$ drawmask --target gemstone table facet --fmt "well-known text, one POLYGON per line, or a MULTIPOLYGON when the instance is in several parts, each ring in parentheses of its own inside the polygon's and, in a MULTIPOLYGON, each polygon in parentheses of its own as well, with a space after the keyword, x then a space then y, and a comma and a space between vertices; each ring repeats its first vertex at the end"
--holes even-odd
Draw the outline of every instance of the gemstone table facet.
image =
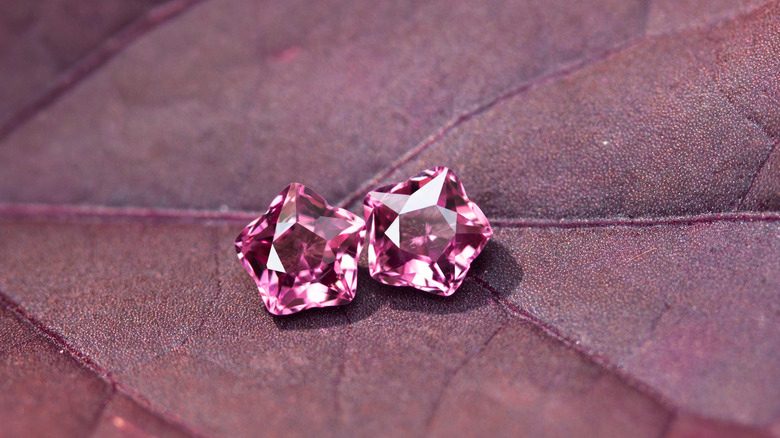
POLYGON ((451 170, 445 167, 436 167, 424 171, 405 182, 379 188, 369 193, 364 200, 364 210, 367 226, 369 268, 371 276, 382 283, 398 286, 410 286, 429 292, 445 296, 453 294, 463 281, 472 261, 478 256, 492 235, 492 230, 487 219, 478 206, 468 198, 460 180, 451 170))
POLYGON ((357 280, 357 260, 362 248, 366 224, 360 217, 344 209, 330 206, 322 197, 299 183, 293 183, 284 189, 274 200, 266 213, 253 221, 237 236, 235 244, 239 260, 256 283, 263 301, 270 313, 277 315, 287 315, 306 309, 347 304, 354 298, 357 280))

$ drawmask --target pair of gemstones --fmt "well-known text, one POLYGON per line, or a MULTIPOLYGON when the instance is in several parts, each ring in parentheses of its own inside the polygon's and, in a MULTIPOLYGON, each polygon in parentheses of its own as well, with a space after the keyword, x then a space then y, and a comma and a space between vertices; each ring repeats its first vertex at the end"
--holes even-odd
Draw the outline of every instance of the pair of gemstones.
POLYGON ((364 201, 365 221, 348 210, 330 206, 321 196, 299 183, 289 184, 274 200, 266 213, 254 220, 240 233, 235 242, 239 260, 258 286, 261 297, 269 312, 276 315, 286 315, 310 308, 345 305, 354 299, 357 283, 357 263, 367 234, 369 272, 374 279, 392 286, 407 286, 448 297, 461 285, 472 262, 480 253, 492 234, 491 227, 479 207, 467 197, 460 179, 447 167, 436 167, 424 171, 402 183, 382 187, 368 193, 364 201))

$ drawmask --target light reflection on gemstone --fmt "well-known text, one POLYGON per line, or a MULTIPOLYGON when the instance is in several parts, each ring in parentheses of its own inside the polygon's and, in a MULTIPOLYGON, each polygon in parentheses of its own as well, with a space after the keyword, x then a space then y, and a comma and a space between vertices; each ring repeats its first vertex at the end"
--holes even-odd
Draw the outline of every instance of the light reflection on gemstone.
POLYGON ((402 183, 377 189, 369 193, 364 200, 364 211, 367 223, 369 269, 373 278, 387 284, 399 286, 410 286, 440 295, 451 295, 460 286, 472 262, 479 254, 492 235, 492 230, 486 218, 478 206, 467 197, 461 182, 451 170, 444 167, 436 167, 425 171, 402 183))
POLYGON ((262 299, 270 312, 277 315, 286 315, 310 308, 342 305, 348 303, 354 298, 357 280, 357 259, 363 244, 365 223, 361 218, 344 209, 329 206, 323 198, 301 184, 293 183, 284 189, 274 200, 266 213, 249 224, 236 239, 235 244, 239 259, 244 267, 257 284, 262 299))

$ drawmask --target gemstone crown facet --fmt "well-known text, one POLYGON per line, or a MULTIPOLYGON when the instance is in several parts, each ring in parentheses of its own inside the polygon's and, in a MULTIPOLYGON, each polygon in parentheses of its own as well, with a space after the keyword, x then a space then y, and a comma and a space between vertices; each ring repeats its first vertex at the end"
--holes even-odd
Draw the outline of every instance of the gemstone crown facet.
POLYGON ((454 293, 463 281, 472 261, 478 256, 492 235, 492 230, 486 217, 477 205, 467 197, 460 179, 447 167, 436 167, 424 171, 404 182, 379 188, 369 193, 364 200, 364 210, 367 226, 369 271, 372 277, 382 283, 398 286, 410 286, 439 295, 448 296, 454 293))
POLYGON ((336 306, 349 303, 354 297, 357 283, 357 259, 362 248, 365 231, 365 222, 358 216, 344 209, 330 206, 320 195, 299 183, 291 183, 272 202, 267 212, 247 225, 236 238, 235 245, 239 260, 256 283, 263 301, 270 313, 277 315, 286 315, 310 308, 336 306))

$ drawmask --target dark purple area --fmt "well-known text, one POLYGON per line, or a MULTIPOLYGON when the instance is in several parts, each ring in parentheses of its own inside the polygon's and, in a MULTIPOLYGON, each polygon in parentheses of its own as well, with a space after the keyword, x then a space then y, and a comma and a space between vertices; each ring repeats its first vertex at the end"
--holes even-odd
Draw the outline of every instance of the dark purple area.
POLYGON ((780 437, 780 73, 780 2, 773 0, 635 0, 376 1, 43 1, 9 0, 0 19, 0 436, 473 436, 780 437), (305 183, 332 203, 358 212, 365 192, 441 164, 453 168, 496 232, 460 288, 451 298, 381 285, 360 268, 356 299, 346 307, 308 310, 285 318, 269 315, 234 253, 234 236, 292 181, 305 183))

